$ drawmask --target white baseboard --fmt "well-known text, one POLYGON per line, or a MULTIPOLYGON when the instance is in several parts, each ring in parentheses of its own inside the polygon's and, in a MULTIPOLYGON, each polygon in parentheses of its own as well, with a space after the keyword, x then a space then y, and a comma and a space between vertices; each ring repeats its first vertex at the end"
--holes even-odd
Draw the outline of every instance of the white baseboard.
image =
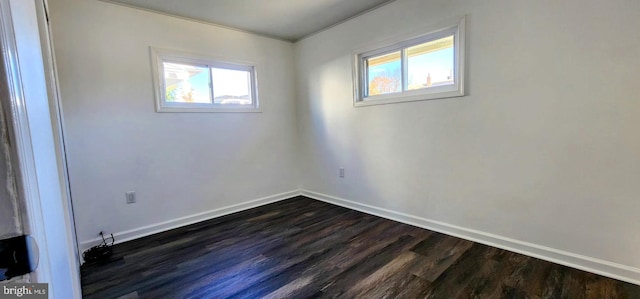
POLYGON ((578 269, 639 285, 640 285, 640 269, 591 257, 552 248, 497 235, 424 218, 352 201, 312 191, 302 190, 300 195, 333 204, 407 224, 423 228, 483 244, 518 253, 578 269))
MULTIPOLYGON (((162 232, 226 215, 245 210, 268 204, 287 199, 297 196, 301 194, 300 189, 286 192, 244 202, 208 211, 187 216, 150 225, 121 232, 117 232, 113 234, 117 244, 140 238, 162 232)), ((81 242, 79 247, 81 253, 94 246, 99 245, 102 241, 101 237, 81 242)))
MULTIPOLYGON (((640 285, 640 269, 587 256, 535 244, 459 226, 390 210, 308 190, 294 190, 200 213, 126 231, 114 233, 117 243, 121 243, 199 222, 287 199, 300 195, 325 202, 415 226, 431 230, 464 239, 518 253, 574 268, 598 274, 638 285, 640 285)), ((102 242, 100 237, 80 243, 80 253, 102 242)))

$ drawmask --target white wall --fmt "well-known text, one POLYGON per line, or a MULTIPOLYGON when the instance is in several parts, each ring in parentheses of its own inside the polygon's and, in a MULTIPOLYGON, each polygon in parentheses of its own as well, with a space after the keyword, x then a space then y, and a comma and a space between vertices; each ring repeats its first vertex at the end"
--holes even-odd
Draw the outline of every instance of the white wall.
MULTIPOLYGON (((548 247, 554 251, 581 255, 603 265, 611 262, 633 267, 629 269, 640 282, 640 216, 640 183, 640 109, 638 80, 640 40, 637 30, 640 26, 640 2, 619 0, 609 1, 590 0, 544 1, 400 0, 296 43, 295 47, 303 164, 303 189, 446 224, 548 247), (414 32, 418 28, 432 31, 438 22, 467 14, 467 97, 356 108, 352 105, 351 53, 371 43, 414 32), (346 168, 346 178, 338 178, 339 166, 346 168)), ((621 269, 625 266, 610 264, 621 269)))
POLYGON ((640 242, 638 210, 640 151, 640 105, 637 101, 640 40, 635 31, 640 25, 638 1, 542 1, 400 0, 291 45, 280 41, 97 1, 51 0, 51 15, 63 105, 70 176, 78 236, 81 243, 95 238, 98 231, 123 232, 295 189, 300 183, 304 189, 397 213, 403 213, 465 231, 521 243, 525 247, 560 253, 560 259, 573 256, 617 269, 625 269, 635 276, 627 280, 640 281, 640 242), (352 107, 351 51, 396 36, 438 29, 436 24, 467 14, 467 97, 356 108, 352 107), (259 82, 263 114, 195 114, 154 112, 149 45, 259 62, 259 82), (136 190, 139 203, 125 205, 124 191, 136 190), (296 157, 300 157, 302 177, 296 174, 296 157), (346 168, 346 178, 337 178, 339 166, 346 168))
POLYGON ((78 238, 81 244, 87 245, 100 231, 120 233, 135 231, 141 228, 240 203, 297 189, 295 169, 296 139, 293 75, 293 44, 191 21, 93 0, 50 0, 50 13, 62 100, 72 197, 78 238), (262 113, 155 113, 149 46, 186 51, 258 63, 258 82, 262 113), (136 191, 138 203, 126 205, 125 191, 136 191))

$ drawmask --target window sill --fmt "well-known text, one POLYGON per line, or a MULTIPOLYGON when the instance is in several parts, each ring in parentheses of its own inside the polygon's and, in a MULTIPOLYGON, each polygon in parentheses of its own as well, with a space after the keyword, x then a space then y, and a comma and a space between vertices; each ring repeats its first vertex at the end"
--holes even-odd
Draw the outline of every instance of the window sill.
POLYGON ((174 107, 158 107, 157 112, 162 113, 177 113, 175 112, 182 113, 260 113, 263 111, 259 108, 254 108, 256 107, 248 108, 238 108, 234 107, 226 108, 196 108, 174 107))
POLYGON ((460 90, 454 90, 452 91, 439 92, 433 93, 434 92, 428 93, 423 92, 415 94, 402 93, 381 95, 358 100, 354 101, 354 106, 359 107, 377 105, 391 104, 396 103, 411 102, 420 101, 433 100, 457 97, 464 97, 464 91, 460 90))

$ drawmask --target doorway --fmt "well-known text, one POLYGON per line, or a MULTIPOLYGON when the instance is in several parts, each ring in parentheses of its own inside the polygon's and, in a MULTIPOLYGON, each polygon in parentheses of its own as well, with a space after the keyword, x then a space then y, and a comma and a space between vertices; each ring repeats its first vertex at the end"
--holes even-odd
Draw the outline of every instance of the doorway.
POLYGON ((15 232, 31 235, 38 243, 39 266, 26 279, 31 282, 49 283, 49 298, 80 298, 79 264, 66 170, 63 139, 54 63, 52 58, 46 9, 46 0, 0 0, 0 47, 3 68, 0 73, 0 92, 10 148, 11 166, 15 170, 16 206, 12 215, 19 220, 21 228, 15 232))

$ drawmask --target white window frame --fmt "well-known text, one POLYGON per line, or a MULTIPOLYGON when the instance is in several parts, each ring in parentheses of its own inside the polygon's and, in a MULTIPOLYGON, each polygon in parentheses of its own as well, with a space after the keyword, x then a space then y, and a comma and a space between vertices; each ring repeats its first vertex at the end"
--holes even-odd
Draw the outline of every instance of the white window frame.
MULTIPOLYGON (((256 63, 234 60, 172 50, 153 47, 150 47, 152 63, 152 68, 156 108, 156 112, 219 112, 228 113, 261 112, 258 96, 257 73, 257 67, 256 63), (180 63, 211 68, 217 68, 246 71, 250 73, 250 94, 252 101, 252 105, 214 104, 212 98, 212 103, 188 103, 166 102, 166 90, 164 76, 164 62, 175 63, 180 63)), ((211 95, 213 98, 213 91, 211 95)))
POLYGON ((385 104, 438 99, 464 96, 465 92, 464 88, 465 68, 465 19, 464 17, 456 23, 422 35, 388 41, 382 46, 369 47, 363 50, 355 51, 353 61, 354 103, 355 107, 385 104), (411 90, 407 90, 407 60, 406 49, 413 46, 425 43, 453 35, 454 41, 454 67, 453 72, 454 84, 434 87, 411 90), (369 58, 398 51, 402 52, 401 53, 402 90, 400 92, 369 96, 367 95, 368 81, 367 70, 365 61, 369 58))

